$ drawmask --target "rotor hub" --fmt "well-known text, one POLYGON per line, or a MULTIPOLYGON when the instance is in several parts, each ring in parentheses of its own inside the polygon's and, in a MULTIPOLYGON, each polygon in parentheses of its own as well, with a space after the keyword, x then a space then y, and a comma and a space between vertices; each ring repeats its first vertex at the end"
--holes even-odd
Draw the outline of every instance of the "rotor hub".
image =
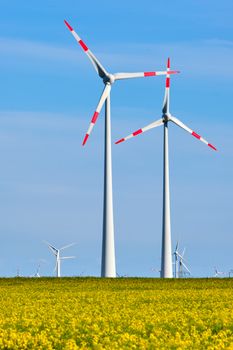
POLYGON ((109 75, 104 77, 103 80, 104 84, 107 84, 108 83, 112 85, 115 81, 115 79, 114 75, 110 74, 109 75))
POLYGON ((168 122, 170 119, 170 115, 168 114, 163 114, 163 115, 162 119, 163 117, 163 122, 168 122))

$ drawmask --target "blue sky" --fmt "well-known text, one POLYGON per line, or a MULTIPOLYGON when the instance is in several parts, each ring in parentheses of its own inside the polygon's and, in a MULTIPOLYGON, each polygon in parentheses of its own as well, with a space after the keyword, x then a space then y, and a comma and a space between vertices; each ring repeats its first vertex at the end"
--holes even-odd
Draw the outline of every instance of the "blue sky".
MULTIPOLYGON (((173 248, 178 238, 182 247, 186 247, 187 263, 194 276, 211 276, 214 265, 226 272, 233 268, 232 253, 233 244, 232 193, 232 115, 233 45, 232 1, 181 1, 171 2, 146 0, 138 4, 134 1, 101 2, 61 1, 42 1, 35 3, 26 1, 14 4, 2 0, 0 18, 0 64, 1 68, 0 147, 1 235, 0 276, 14 276, 18 267, 23 275, 34 274, 38 260, 43 259, 41 274, 49 275, 53 274, 54 260, 42 240, 46 240, 59 247, 74 241, 78 244, 66 252, 78 257, 73 261, 65 261, 62 272, 67 275, 100 275, 102 228, 103 166, 103 113, 100 118, 85 148, 80 146, 103 87, 92 66, 64 25, 63 20, 67 19, 108 70, 115 72, 163 69, 170 55, 172 68, 181 70, 180 76, 173 76, 171 82, 171 110, 173 114, 220 149, 216 153, 172 124, 169 129, 172 230, 173 248)), ((113 146, 113 176, 117 272, 131 276, 158 276, 151 268, 160 268, 162 196, 162 128, 155 129, 124 144, 113 146)), ((117 82, 112 88, 112 140, 116 140, 160 117, 164 91, 164 77, 117 82)))

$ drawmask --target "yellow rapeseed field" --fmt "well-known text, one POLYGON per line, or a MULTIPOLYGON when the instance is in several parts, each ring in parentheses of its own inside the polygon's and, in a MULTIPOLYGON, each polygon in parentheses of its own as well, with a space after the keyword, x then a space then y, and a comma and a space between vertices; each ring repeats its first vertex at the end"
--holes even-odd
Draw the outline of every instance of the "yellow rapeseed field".
POLYGON ((64 350, 73 349, 202 349, 233 349, 233 279, 199 279, 169 280, 130 278, 111 279, 85 278, 63 278, 59 279, 51 278, 16 278, 14 279, 0 279, 0 349, 60 349, 64 350))

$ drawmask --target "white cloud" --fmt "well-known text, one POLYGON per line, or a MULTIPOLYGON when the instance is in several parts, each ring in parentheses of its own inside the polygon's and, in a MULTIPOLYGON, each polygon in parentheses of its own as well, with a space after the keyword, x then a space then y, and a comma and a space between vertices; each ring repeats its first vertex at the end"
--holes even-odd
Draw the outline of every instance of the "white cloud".
POLYGON ((48 183, 44 184, 40 183, 33 183, 5 182, 1 182, 1 186, 4 186, 5 190, 7 189, 8 193, 12 193, 25 196, 26 195, 39 196, 43 197, 48 196, 66 196, 70 197, 73 196, 77 197, 79 194, 79 192, 75 186, 56 185, 52 183, 48 183))
POLYGON ((79 59, 79 54, 78 50, 66 48, 61 46, 55 46, 55 45, 43 42, 39 42, 22 39, 0 38, 1 55, 5 54, 6 55, 12 54, 23 57, 29 57, 27 58, 33 57, 46 59, 53 60, 63 60, 75 62, 79 59))
MULTIPOLYGON (((200 78, 200 76, 226 77, 233 76, 233 67, 229 64, 233 59, 233 41, 220 40, 216 39, 206 40, 187 42, 174 42, 162 44, 161 43, 157 44, 135 45, 127 45, 127 47, 121 47, 122 52, 116 52, 116 47, 114 47, 115 54, 107 54, 103 55, 104 61, 109 62, 117 68, 119 65, 123 67, 129 67, 134 70, 144 66, 151 68, 156 66, 156 68, 162 67, 165 65, 166 59, 169 55, 171 58, 171 62, 174 64, 175 68, 179 68, 183 73, 189 73, 189 75, 194 75, 200 78)), ((110 47, 108 51, 112 51, 110 47)))
MULTIPOLYGON (((127 70, 131 71, 148 68, 149 69, 156 68, 163 68, 167 56, 171 56, 175 66, 182 70, 183 73, 187 72, 198 77, 205 76, 221 77, 225 78, 233 75, 233 67, 229 63, 233 58, 233 41, 215 39, 207 40, 184 42, 159 43, 143 44, 117 44, 105 43, 106 50, 98 49, 98 46, 93 50, 106 68, 111 67, 111 70, 116 71, 127 70)), ((33 57, 46 60, 63 61, 79 65, 85 62, 82 51, 77 48, 75 41, 73 48, 55 45, 43 42, 38 42, 22 39, 0 38, 0 43, 2 59, 4 55, 8 56, 13 54, 20 57, 29 58, 33 57)))
POLYGON ((25 128, 25 125, 28 129, 32 128, 33 129, 40 128, 56 130, 72 130, 80 125, 80 123, 85 123, 85 121, 72 115, 68 114, 55 113, 48 112, 26 111, 0 111, 0 122, 2 126, 7 125, 15 128, 16 126, 18 127, 25 128))

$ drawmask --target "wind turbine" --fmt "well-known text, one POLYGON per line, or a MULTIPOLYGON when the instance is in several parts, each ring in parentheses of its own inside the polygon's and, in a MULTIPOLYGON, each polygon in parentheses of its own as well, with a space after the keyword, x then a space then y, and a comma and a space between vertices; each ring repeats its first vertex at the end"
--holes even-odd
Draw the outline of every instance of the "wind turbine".
POLYGON ((40 270, 41 266, 40 263, 39 263, 36 270, 35 275, 34 273, 33 277, 40 278, 41 277, 40 274, 40 270))
POLYGON ((174 260, 175 268, 175 273, 174 277, 177 278, 179 278, 179 259, 178 244, 179 246, 178 242, 177 242, 175 250, 173 254, 174 254, 174 256, 175 262, 174 260))
POLYGON ((56 263, 55 267, 56 277, 61 277, 61 272, 60 274, 61 268, 61 260, 70 259, 74 259, 75 257, 76 256, 61 257, 60 252, 60 251, 72 246, 76 244, 77 243, 74 243, 64 246, 59 249, 56 248, 49 243, 47 242, 45 242, 45 243, 55 256, 56 258, 56 263))
POLYGON ((225 275, 225 272, 219 271, 218 270, 216 267, 214 269, 215 273, 213 277, 220 277, 225 275))
POLYGON ((184 247, 183 253, 180 255, 178 252, 179 259, 180 257, 179 262, 179 269, 178 273, 181 278, 185 277, 185 273, 186 274, 188 273, 190 276, 191 274, 191 272, 190 271, 184 262, 185 261, 184 257, 185 249, 184 247), (187 271, 184 271, 185 270, 187 271))
POLYGON ((21 268, 17 267, 16 277, 22 277, 20 273, 20 269, 21 268))
POLYGON ((217 150, 214 146, 204 139, 178 119, 171 115, 169 108, 170 96, 170 60, 168 57, 167 66, 167 72, 165 89, 165 93, 162 111, 162 118, 152 123, 145 127, 134 132, 128 136, 117 141, 116 144, 120 143, 140 134, 151 129, 159 126, 164 124, 164 141, 163 170, 163 208, 162 231, 162 243, 161 266, 161 278, 173 278, 172 267, 171 240, 170 208, 170 201, 169 178, 169 169, 168 146, 168 123, 172 122, 180 127, 198 139, 206 144, 214 150, 217 150))
POLYGON ((161 274, 161 270, 157 268, 152 268, 151 270, 156 273, 157 273, 161 274))
POLYGON ((100 113, 104 103, 105 103, 105 141, 104 164, 104 193, 103 216, 103 229, 102 250, 101 273, 101 277, 116 277, 115 251, 114 236, 113 198, 112 189, 112 165, 111 142, 111 126, 110 103, 110 94, 111 88, 115 81, 119 80, 154 76, 178 73, 175 71, 171 71, 168 73, 164 71, 143 72, 137 73, 120 73, 110 74, 103 66, 67 21, 64 21, 66 25, 74 37, 91 61, 97 73, 104 83, 104 89, 92 118, 88 129, 82 144, 85 145, 91 133, 100 113))
MULTIPOLYGON (((37 264, 36 272, 32 275, 29 277, 39 277, 37 278, 41 277, 40 272, 42 263, 46 263, 46 260, 42 259, 39 259, 38 263, 37 264)), ((46 243, 47 245, 47 242, 46 243)))
POLYGON ((129 276, 127 274, 123 275, 121 275, 118 273, 116 273, 118 278, 127 278, 129 276))
POLYGON ((179 253, 178 248, 179 245, 178 242, 177 242, 175 250, 173 254, 175 259, 174 263, 175 265, 175 272, 174 277, 177 278, 184 277, 185 273, 187 273, 190 275, 192 274, 184 262, 186 260, 184 259, 185 247, 182 254, 179 253), (186 272, 184 271, 185 269, 186 271, 186 272))

